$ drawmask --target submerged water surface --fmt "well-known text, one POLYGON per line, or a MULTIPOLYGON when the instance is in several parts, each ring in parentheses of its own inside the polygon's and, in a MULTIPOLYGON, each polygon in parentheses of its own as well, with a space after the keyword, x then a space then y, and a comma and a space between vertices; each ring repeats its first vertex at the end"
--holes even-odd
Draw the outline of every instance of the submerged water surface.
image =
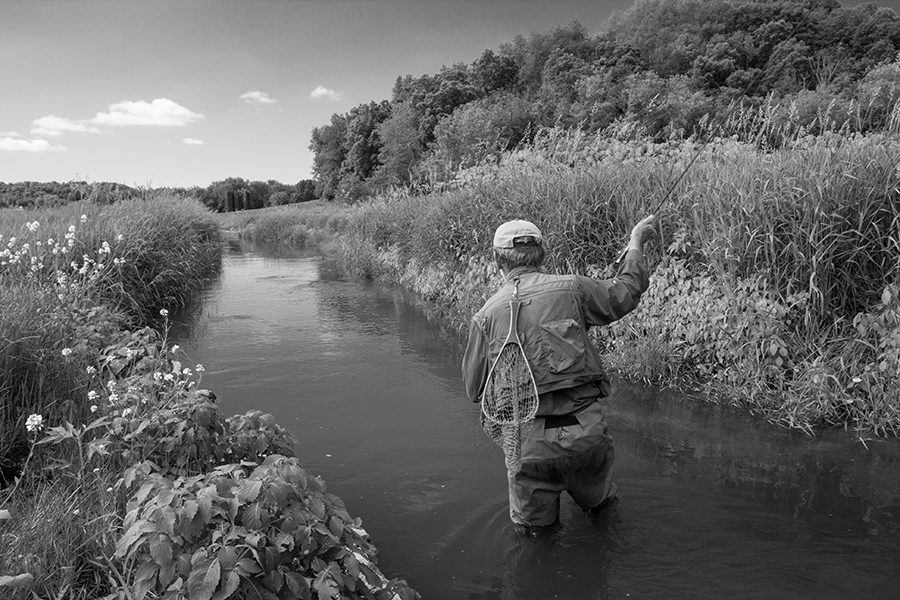
POLYGON ((326 479, 329 491, 343 498, 351 514, 360 517, 380 551, 380 566, 387 575, 406 578, 427 600, 457 599, 768 598, 899 598, 900 594, 900 449, 896 441, 860 443, 849 433, 834 430, 813 438, 776 428, 732 411, 648 389, 617 385, 605 403, 616 450, 620 503, 604 518, 591 521, 566 497, 559 529, 536 539, 517 537, 508 520, 505 472, 500 452, 480 432, 477 407, 465 399, 459 374, 460 340, 426 317, 420 302, 402 290, 345 279, 330 261, 306 252, 275 253, 232 242, 222 274, 183 317, 184 327, 175 332, 192 360, 205 364, 203 386, 214 390, 227 415, 257 408, 271 413, 299 438, 303 464, 326 479))

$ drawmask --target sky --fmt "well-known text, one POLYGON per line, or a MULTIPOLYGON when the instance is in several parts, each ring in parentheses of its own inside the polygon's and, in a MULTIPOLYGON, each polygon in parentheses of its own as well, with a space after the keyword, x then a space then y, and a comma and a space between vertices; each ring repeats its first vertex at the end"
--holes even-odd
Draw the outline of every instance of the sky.
POLYGON ((204 186, 230 176, 293 183, 311 177, 313 155, 308 148, 312 129, 364 102, 388 99, 397 75, 435 73, 444 65, 475 60, 485 48, 495 49, 516 35, 545 30, 577 20, 591 32, 598 31, 614 11, 625 10, 633 0, 153 0, 0 0, 0 181, 112 181, 138 186, 204 186))

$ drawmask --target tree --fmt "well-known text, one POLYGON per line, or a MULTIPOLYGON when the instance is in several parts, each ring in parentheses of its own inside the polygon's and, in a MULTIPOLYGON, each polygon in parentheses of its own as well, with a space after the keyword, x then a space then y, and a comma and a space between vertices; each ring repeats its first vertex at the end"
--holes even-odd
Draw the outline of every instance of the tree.
POLYGON ((346 143, 347 117, 343 115, 333 114, 330 124, 313 129, 309 148, 314 153, 313 173, 317 183, 316 194, 320 197, 333 200, 339 187, 340 179, 340 170, 347 153, 346 143))

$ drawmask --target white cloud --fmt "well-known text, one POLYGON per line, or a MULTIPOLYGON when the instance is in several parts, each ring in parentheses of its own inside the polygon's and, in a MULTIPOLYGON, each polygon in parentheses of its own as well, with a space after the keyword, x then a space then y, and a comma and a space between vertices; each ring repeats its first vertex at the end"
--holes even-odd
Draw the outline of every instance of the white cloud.
POLYGON ((86 122, 59 117, 51 114, 35 119, 32 123, 33 127, 30 132, 35 135, 55 137, 61 136, 63 132, 79 132, 98 133, 99 129, 91 126, 86 122))
POLYGON ((310 98, 316 99, 321 98, 328 98, 337 101, 341 99, 342 94, 339 92, 330 89, 323 86, 319 85, 310 93, 310 98))
POLYGON ((12 137, 17 138, 22 137, 21 134, 16 131, 3 131, 5 132, 0 132, 0 137, 12 137))
POLYGON ((0 138, 0 151, 26 152, 39 153, 43 152, 64 151, 67 149, 63 146, 53 145, 43 139, 27 140, 10 137, 0 138))
POLYGON ((188 137, 186 137, 182 139, 182 143, 189 145, 204 145, 204 141, 199 139, 188 137))
POLYGON ((91 122, 101 125, 116 126, 164 126, 183 127, 205 117, 201 114, 194 112, 167 98, 158 98, 149 102, 141 100, 137 101, 124 101, 112 104, 108 108, 108 112, 99 112, 91 122))
POLYGON ((273 104, 277 102, 277 100, 269 96, 269 94, 265 92, 257 90, 251 90, 239 96, 240 99, 247 103, 260 105, 273 104))

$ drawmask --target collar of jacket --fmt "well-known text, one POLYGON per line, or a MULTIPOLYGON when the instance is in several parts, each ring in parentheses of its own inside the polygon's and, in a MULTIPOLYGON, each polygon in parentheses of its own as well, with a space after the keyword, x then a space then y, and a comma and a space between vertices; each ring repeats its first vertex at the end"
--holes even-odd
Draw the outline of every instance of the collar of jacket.
POLYGON ((519 267, 512 270, 507 273, 504 280, 508 283, 513 281, 517 277, 527 273, 539 272, 539 270, 533 267, 524 267, 519 267))
POLYGON ((521 275, 525 275, 527 273, 537 273, 540 271, 532 267, 517 267, 505 275, 506 276, 505 280, 507 284, 513 281, 512 280, 521 275))

